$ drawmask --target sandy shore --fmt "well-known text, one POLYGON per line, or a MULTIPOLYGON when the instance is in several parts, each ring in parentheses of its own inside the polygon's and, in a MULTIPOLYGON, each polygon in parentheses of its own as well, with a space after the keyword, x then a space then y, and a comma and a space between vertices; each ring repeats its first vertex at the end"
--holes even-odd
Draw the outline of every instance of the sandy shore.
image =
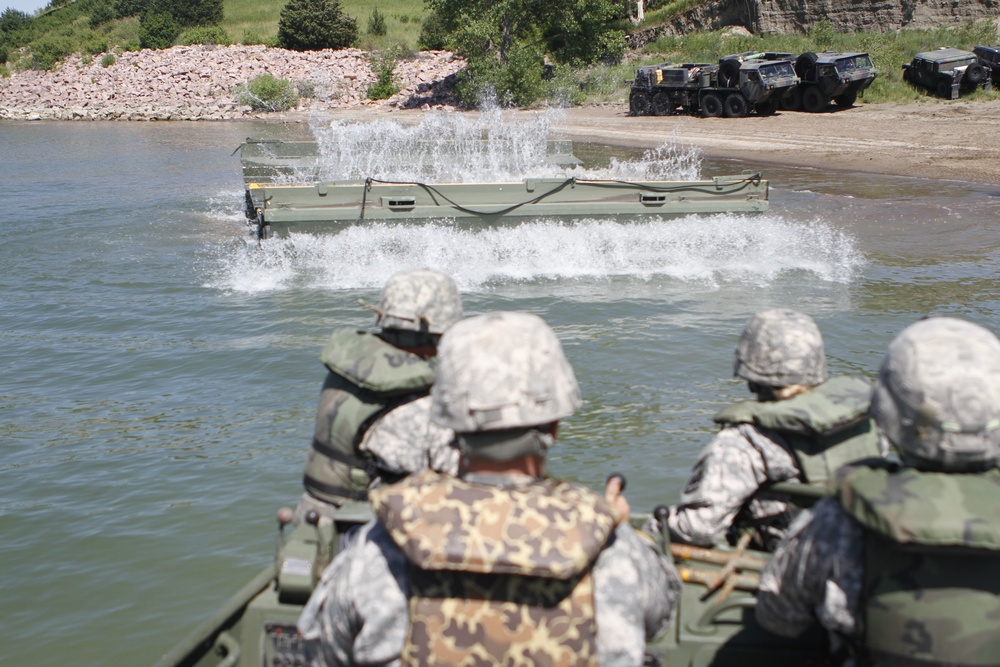
POLYGON ((600 140, 614 145, 655 146, 674 134, 679 142, 699 146, 710 156, 789 165, 904 176, 1000 184, 1000 102, 930 101, 905 105, 871 104, 825 113, 781 112, 771 117, 747 117, 742 119, 675 117, 628 117, 624 109, 606 108, 569 109, 563 129, 572 140, 600 140))

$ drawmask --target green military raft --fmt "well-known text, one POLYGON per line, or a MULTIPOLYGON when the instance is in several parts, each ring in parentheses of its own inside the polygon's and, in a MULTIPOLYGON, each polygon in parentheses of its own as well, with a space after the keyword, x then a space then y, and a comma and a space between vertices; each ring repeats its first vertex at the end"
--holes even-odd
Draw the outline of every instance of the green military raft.
MULTIPOLYGON (((339 231, 348 225, 369 222, 408 222, 446 219, 474 225, 499 225, 535 217, 580 218, 611 217, 632 219, 647 216, 674 217, 692 214, 753 213, 768 210, 768 182, 757 171, 698 180, 647 180, 591 179, 568 176, 533 178, 510 182, 454 183, 390 180, 373 177, 356 180, 322 180, 318 165, 319 155, 314 143, 248 140, 240 148, 245 188, 245 214, 260 239, 296 232, 339 231)), ((578 162, 572 155, 569 142, 550 142, 549 162, 564 168, 578 162)))
MULTIPOLYGON (((746 541, 733 547, 700 548, 660 541, 659 548, 669 552, 684 583, 674 621, 664 634, 647 644, 646 664, 670 667, 773 667, 777 665, 825 665, 827 650, 825 638, 818 630, 795 640, 775 636, 762 629, 753 618, 760 573, 770 555, 745 548, 746 541)), ((290 524, 291 510, 279 511, 279 546, 274 561, 156 663, 155 667, 232 667, 291 666, 308 664, 295 623, 326 565, 332 560, 339 537, 335 527, 320 526, 316 515, 296 527, 290 524)), ((347 523, 361 522, 373 517, 369 509, 359 504, 357 516, 338 516, 347 523)), ((638 527, 650 517, 635 514, 632 523, 638 527)))

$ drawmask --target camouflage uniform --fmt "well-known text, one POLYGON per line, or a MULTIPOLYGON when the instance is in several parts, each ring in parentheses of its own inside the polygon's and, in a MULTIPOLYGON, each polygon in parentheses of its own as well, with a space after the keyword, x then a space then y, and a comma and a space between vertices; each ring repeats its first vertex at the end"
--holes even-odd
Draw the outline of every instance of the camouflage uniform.
POLYGON ((641 665, 646 642, 669 624, 680 581, 671 564, 627 525, 605 499, 575 485, 536 479, 523 472, 491 472, 486 460, 505 461, 516 470, 527 459, 537 460, 554 441, 554 424, 581 404, 574 375, 552 330, 538 317, 515 312, 478 316, 456 324, 441 341, 439 375, 431 397, 434 421, 453 429, 469 468, 460 479, 426 471, 371 493, 377 521, 364 526, 355 540, 330 565, 299 620, 299 628, 316 653, 312 664, 484 664, 564 664, 641 665))
POLYGON ((1000 637, 996 632, 1000 609, 1000 473, 994 466, 1000 449, 1000 341, 981 327, 950 318, 931 318, 908 327, 892 343, 876 384, 871 412, 899 452, 904 463, 874 462, 844 467, 838 475, 837 497, 823 500, 797 520, 767 566, 761 579, 756 616, 761 625, 779 635, 798 636, 817 621, 838 640, 847 639, 848 652, 862 664, 998 664, 1000 637))
POLYGON ((719 542, 733 528, 754 530, 757 548, 771 549, 780 539, 795 513, 786 501, 758 493, 769 483, 793 481, 816 485, 826 484, 839 466, 850 461, 881 455, 877 433, 867 414, 870 386, 862 377, 840 377, 825 382, 826 372, 822 338, 810 317, 792 311, 773 309, 760 312, 749 321, 737 347, 734 373, 760 387, 807 386, 812 390, 778 401, 742 401, 719 412, 714 420, 724 427, 702 450, 677 506, 673 507, 667 520, 673 540, 706 546, 719 542))
POLYGON ((329 520, 347 503, 366 501, 368 488, 426 468, 455 473, 459 454, 450 446, 454 432, 431 423, 429 391, 435 376, 435 362, 402 347, 432 347, 445 328, 461 317, 461 301, 453 281, 440 272, 422 269, 397 273, 387 282, 382 295, 376 323, 381 329, 378 333, 342 328, 335 329, 320 357, 329 371, 320 396, 315 432, 304 472, 305 491, 294 515, 299 523, 311 509, 329 520))
MULTIPOLYGON (((365 525, 348 548, 338 556, 327 570, 299 620, 299 628, 318 653, 312 662, 313 666, 358 664, 399 665, 410 627, 410 578, 412 563, 380 521, 365 525)), ((595 643, 599 663, 602 667, 642 665, 645 641, 662 631, 669 624, 680 583, 674 568, 628 525, 621 525, 614 529, 612 539, 598 547, 599 552, 591 567, 596 632, 595 643)), ((494 476, 485 487, 525 488, 545 484, 516 476, 494 476)), ((542 664, 542 658, 536 656, 531 662, 542 664)), ((456 528, 450 524, 442 524, 438 528, 456 528)), ((418 478, 434 473, 421 473, 418 478)))

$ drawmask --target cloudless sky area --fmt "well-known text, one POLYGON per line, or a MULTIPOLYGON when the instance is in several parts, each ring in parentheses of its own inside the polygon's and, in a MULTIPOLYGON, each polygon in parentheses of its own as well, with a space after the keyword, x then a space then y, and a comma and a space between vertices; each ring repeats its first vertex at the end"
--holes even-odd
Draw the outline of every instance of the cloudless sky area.
POLYGON ((0 0, 0 12, 7 9, 14 9, 25 12, 33 15, 35 11, 48 5, 49 0, 0 0))

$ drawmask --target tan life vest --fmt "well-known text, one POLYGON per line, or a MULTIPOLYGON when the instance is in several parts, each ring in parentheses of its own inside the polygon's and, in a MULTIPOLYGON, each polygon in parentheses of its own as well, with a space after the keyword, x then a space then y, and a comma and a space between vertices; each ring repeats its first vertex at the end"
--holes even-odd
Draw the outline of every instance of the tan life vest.
POLYGON ((592 565, 613 534, 617 521, 616 513, 603 498, 582 487, 552 480, 506 488, 468 482, 426 470, 393 485, 374 490, 370 496, 377 518, 407 557, 410 593, 408 630, 401 658, 404 665, 474 665, 478 664, 597 665, 596 624, 592 565))

